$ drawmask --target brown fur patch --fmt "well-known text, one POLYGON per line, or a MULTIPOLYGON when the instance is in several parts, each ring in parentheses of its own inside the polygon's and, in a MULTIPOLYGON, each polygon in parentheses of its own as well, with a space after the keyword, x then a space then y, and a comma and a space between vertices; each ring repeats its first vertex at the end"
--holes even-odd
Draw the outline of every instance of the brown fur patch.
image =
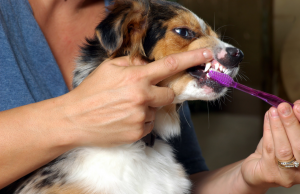
POLYGON ((133 6, 132 10, 128 13, 124 22, 122 26, 122 31, 124 32, 123 36, 125 37, 123 44, 127 46, 127 51, 130 51, 130 56, 132 59, 141 55, 145 56, 145 54, 142 43, 143 37, 145 36, 147 27, 147 19, 148 11, 146 7, 142 4, 138 2, 133 2, 133 6))
POLYGON ((183 52, 196 49, 203 48, 212 48, 217 42, 217 34, 213 31, 212 31, 211 27, 207 26, 205 32, 204 32, 199 23, 196 19, 195 16, 188 12, 183 12, 183 14, 181 13, 176 17, 169 22, 164 25, 168 25, 168 30, 166 34, 165 38, 159 41, 154 49, 150 58, 157 60, 162 58, 171 54, 183 52), (180 37, 176 34, 172 30, 177 27, 184 27, 189 29, 196 33, 196 38, 192 39, 185 39, 180 37))
POLYGON ((105 47, 105 41, 102 39, 107 39, 107 31, 102 32, 96 29, 96 35, 101 44, 106 48, 110 56, 114 58, 115 57, 129 54, 131 59, 140 58, 145 55, 142 41, 146 34, 147 26, 147 21, 149 9, 149 5, 145 2, 133 1, 121 0, 123 1, 117 0, 114 5, 114 9, 111 10, 113 15, 117 15, 118 16, 108 23, 114 28, 116 44, 114 48, 105 47))
MULTIPOLYGON (((65 185, 63 186, 59 185, 55 185, 50 188, 49 188, 45 191, 43 191, 47 194, 92 194, 89 192, 85 191, 81 188, 77 186, 74 184, 72 185, 65 185)), ((101 194, 100 192, 99 194, 101 194)))
MULTIPOLYGON (((156 60, 160 59, 171 54, 183 52, 197 49, 202 48, 211 48, 215 46, 218 42, 217 38, 217 34, 212 30, 210 26, 207 25, 205 31, 201 27, 198 20, 192 13, 188 11, 180 10, 178 12, 178 16, 171 20, 164 25, 168 25, 168 30, 165 38, 159 41, 154 49, 150 58, 154 58, 156 60), (189 29, 196 33, 196 38, 191 40, 182 38, 180 37, 171 30, 177 27, 184 27, 189 29)), ((195 79, 185 72, 181 72, 177 74, 162 81, 159 85, 162 86, 167 86, 173 89, 176 96, 181 94, 189 82, 195 79)))
MULTIPOLYGON (((211 27, 207 25, 206 29, 202 29, 200 24, 195 15, 188 11, 184 10, 177 10, 178 15, 169 21, 164 24, 164 26, 167 26, 167 30, 165 38, 159 41, 154 49, 150 58, 157 60, 163 58, 163 57, 171 54, 178 53, 186 51, 191 50, 190 44, 203 39, 206 39, 208 43, 209 36, 217 37, 217 35, 212 31, 211 27), (187 28, 195 32, 195 39, 185 39, 173 32, 173 29, 178 27, 183 28, 187 28)), ((205 44, 198 44, 198 48, 204 48, 211 43, 205 44)), ((204 40, 201 42, 206 42, 204 40)))
POLYGON ((173 121, 173 122, 177 122, 175 123, 179 122, 179 117, 176 110, 176 104, 172 104, 162 107, 162 110, 168 114, 173 121))

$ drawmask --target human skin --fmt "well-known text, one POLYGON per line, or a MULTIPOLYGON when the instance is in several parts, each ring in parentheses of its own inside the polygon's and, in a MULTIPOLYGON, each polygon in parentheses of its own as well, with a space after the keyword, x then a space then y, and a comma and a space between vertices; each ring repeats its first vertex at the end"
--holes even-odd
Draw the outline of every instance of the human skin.
MULTIPOLYGON (((0 176, 0 188, 5 186, 23 176, 49 162, 65 152, 79 146, 113 146, 136 141, 150 132, 154 126, 150 121, 155 120, 155 108, 172 103, 174 96, 173 91, 167 88, 158 88, 155 84, 171 75, 193 66, 201 64, 211 60, 211 53, 206 50, 196 50, 170 56, 158 61, 146 65, 141 61, 134 61, 134 66, 129 66, 130 62, 128 56, 104 62, 77 88, 62 96, 9 110, 0 112, 0 174, 5 176, 0 176)), ((296 137, 300 137, 300 129, 298 120, 300 119, 300 106, 297 101, 293 111, 287 116, 283 112, 288 109, 288 105, 283 103, 277 109, 271 108, 266 114, 264 125, 264 135, 255 152, 244 160, 213 171, 196 173, 190 177, 194 184, 193 193, 205 193, 258 194, 266 192, 268 188, 276 186, 289 186, 299 183, 299 171, 295 169, 280 169, 276 163, 276 157, 282 160, 289 160, 294 153, 296 159, 300 160, 300 147, 296 137)), ((68 87, 71 91, 72 75, 74 68, 74 58, 79 54, 78 46, 83 42, 85 37, 93 35, 95 27, 104 16, 98 13, 105 11, 103 1, 91 0, 78 0, 74 1, 56 0, 29 0, 35 17, 47 40, 68 87)))

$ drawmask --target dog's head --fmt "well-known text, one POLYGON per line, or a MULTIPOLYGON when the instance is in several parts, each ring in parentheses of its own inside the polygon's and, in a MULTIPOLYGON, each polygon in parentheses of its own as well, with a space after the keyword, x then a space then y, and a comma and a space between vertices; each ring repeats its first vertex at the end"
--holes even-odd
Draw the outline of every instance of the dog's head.
POLYGON ((132 58, 138 57, 148 61, 152 61, 160 59, 171 54, 202 48, 206 48, 212 51, 214 58, 210 63, 200 65, 186 70, 163 81, 158 85, 169 87, 173 89, 176 95, 173 105, 161 109, 156 118, 156 131, 162 136, 166 138, 180 132, 176 115, 175 103, 180 103, 186 100, 213 100, 218 98, 226 93, 227 88, 208 78, 207 74, 209 67, 227 74, 232 77, 236 76, 239 68, 239 64, 243 58, 242 51, 220 40, 217 34, 201 19, 187 9, 176 3, 160 0, 116 0, 114 4, 109 9, 109 13, 105 19, 97 26, 95 39, 87 41, 89 44, 83 49, 79 64, 74 75, 74 88, 93 70, 105 59, 128 55, 132 58), (165 115, 169 115, 169 122, 165 115), (168 128, 159 130, 157 128, 168 128), (164 120, 159 121, 160 118, 164 120))

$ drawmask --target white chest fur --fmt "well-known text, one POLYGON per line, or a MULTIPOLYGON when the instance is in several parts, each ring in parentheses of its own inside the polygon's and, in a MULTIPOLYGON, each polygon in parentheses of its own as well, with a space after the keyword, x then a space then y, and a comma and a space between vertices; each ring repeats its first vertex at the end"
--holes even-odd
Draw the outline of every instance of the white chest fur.
POLYGON ((66 158, 52 167, 66 175, 65 179, 68 183, 77 185, 86 189, 88 193, 127 194, 182 194, 189 193, 190 183, 182 166, 174 160, 172 149, 169 145, 160 140, 156 140, 155 144, 152 148, 147 146, 141 141, 134 144, 121 146, 113 148, 81 148, 75 149, 65 154, 66 158))

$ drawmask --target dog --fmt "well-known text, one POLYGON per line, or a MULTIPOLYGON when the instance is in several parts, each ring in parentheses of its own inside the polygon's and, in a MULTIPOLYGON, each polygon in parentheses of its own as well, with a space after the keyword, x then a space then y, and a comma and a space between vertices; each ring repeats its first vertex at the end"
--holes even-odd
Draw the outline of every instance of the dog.
POLYGON ((77 66, 74 72, 73 87, 77 87, 87 76, 105 60, 128 55, 131 59, 139 58, 149 62, 161 59, 171 54, 202 48, 210 49, 213 53, 214 58, 211 62, 193 67, 161 81, 158 85, 164 87, 170 87, 175 92, 175 98, 172 104, 161 108, 157 112, 153 133, 160 137, 153 142, 153 135, 150 144, 143 140, 130 144, 111 148, 91 147, 82 147, 74 149, 62 155, 53 161, 31 174, 13 193, 18 194, 109 194, 185 194, 190 193, 191 183, 182 165, 175 160, 172 148, 167 142, 170 138, 180 135, 180 125, 176 105, 188 100, 214 100, 224 95, 228 89, 208 78, 207 72, 211 69, 225 73, 233 77, 237 75, 240 63, 244 56, 241 50, 220 40, 218 35, 213 31, 211 27, 189 10, 177 3, 160 0, 116 0, 110 8, 107 17, 95 28, 95 37, 87 40, 86 46, 82 47, 81 54, 77 62, 77 66))

